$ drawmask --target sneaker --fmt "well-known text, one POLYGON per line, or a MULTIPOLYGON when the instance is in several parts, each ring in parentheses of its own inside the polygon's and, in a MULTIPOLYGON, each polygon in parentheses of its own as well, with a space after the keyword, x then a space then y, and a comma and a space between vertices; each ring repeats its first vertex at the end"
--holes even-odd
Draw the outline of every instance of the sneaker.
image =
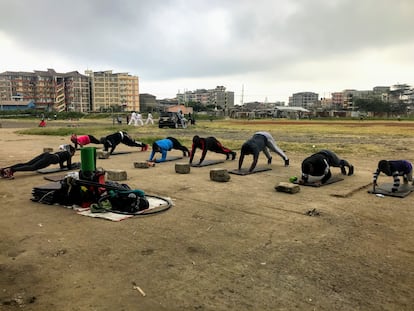
POLYGON ((347 174, 346 171, 345 167, 343 166, 340 167, 342 175, 346 175, 347 174))
POLYGON ((10 179, 14 179, 13 173, 11 169, 12 168, 5 168, 4 170, 3 168, 2 176, 3 178, 10 179))
POLYGON ((354 171, 354 167, 351 165, 350 164, 348 175, 349 176, 353 175, 354 171))
POLYGON ((268 160, 268 164, 271 164, 272 162, 272 158, 271 156, 268 160))
POLYGON ((289 159, 286 159, 285 162, 285 167, 289 166, 289 159))
POLYGON ((232 152, 232 160, 235 160, 237 153, 236 152, 232 152))

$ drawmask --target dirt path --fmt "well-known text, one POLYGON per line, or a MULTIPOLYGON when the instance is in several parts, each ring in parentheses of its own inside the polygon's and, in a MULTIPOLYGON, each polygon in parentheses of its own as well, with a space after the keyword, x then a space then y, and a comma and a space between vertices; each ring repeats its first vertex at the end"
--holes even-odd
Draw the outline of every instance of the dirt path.
MULTIPOLYGON (((210 167, 192 168, 189 175, 175 174, 173 162, 159 164, 149 169, 133 169, 133 162, 146 159, 149 152, 136 152, 98 161, 98 165, 106 169, 125 169, 129 175, 126 183, 147 193, 171 197, 176 205, 163 214, 114 222, 77 215, 73 210, 58 206, 48 206, 30 201, 32 187, 47 183, 39 173, 17 173, 15 180, 0 180, 0 195, 3 214, 0 220, 0 310, 411 310, 414 303, 414 220, 414 207, 412 196, 404 199, 374 196, 367 193, 377 158, 369 155, 347 158, 356 166, 356 174, 339 183, 319 188, 302 187, 299 193, 292 195, 274 191, 274 185, 300 173, 301 154, 290 154, 291 167, 284 167, 281 159, 274 157, 271 171, 247 176, 232 175, 229 183, 217 183, 209 180, 210 167), (312 208, 319 212, 319 216, 306 216, 312 208), (133 288, 133 284, 138 285, 146 295, 133 288)), ((27 159, 41 152, 43 147, 56 146, 65 142, 64 138, 15 135, 11 129, 1 128, 0 165, 27 159)), ((237 166, 236 161, 228 161, 218 166, 231 170, 237 166)), ((208 159, 223 159, 220 155, 208 153, 208 159)), ((265 160, 262 154, 258 164, 266 166, 265 160)), ((130 147, 120 146, 119 151, 131 151, 130 147)))

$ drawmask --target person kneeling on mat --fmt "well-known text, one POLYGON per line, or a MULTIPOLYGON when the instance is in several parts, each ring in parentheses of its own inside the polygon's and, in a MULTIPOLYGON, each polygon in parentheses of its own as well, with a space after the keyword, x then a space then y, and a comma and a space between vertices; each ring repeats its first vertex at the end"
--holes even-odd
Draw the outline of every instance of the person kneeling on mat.
POLYGON ((313 183, 318 184, 325 184, 329 180, 332 175, 329 167, 340 167, 342 175, 347 175, 345 167, 348 167, 348 176, 353 175, 354 171, 354 167, 345 160, 340 158, 333 152, 329 150, 322 150, 304 159, 302 163, 302 176, 300 180, 299 179, 299 184, 303 184, 308 182, 309 176, 313 176, 313 183))
POLYGON ((392 176, 394 182, 391 191, 393 192, 397 192, 399 188, 400 182, 399 176, 403 176, 403 180, 406 185, 410 181, 414 186, 413 175, 413 168, 412 163, 406 160, 391 160, 389 161, 385 160, 379 161, 377 169, 373 175, 373 181, 374 187, 377 186, 377 180, 381 172, 388 176, 392 176))
POLYGON ((20 171, 35 171, 39 169, 45 168, 53 164, 59 164, 61 169, 66 168, 71 169, 72 164, 71 160, 76 150, 72 145, 63 145, 61 149, 64 149, 55 153, 45 152, 37 156, 28 162, 16 164, 5 168, 0 169, 0 173, 1 177, 10 179, 14 179, 14 173, 20 171), (65 161, 68 165, 64 166, 65 161))
POLYGON ((204 160, 208 150, 218 153, 227 155, 226 156, 226 160, 228 160, 230 155, 232 156, 232 160, 234 160, 236 156, 236 152, 234 152, 231 150, 225 147, 214 137, 208 137, 204 138, 200 137, 196 134, 193 138, 193 142, 192 147, 190 159, 189 163, 192 164, 196 149, 199 148, 202 150, 202 154, 199 163, 200 165, 204 160))
POLYGON ((289 160, 285 153, 278 147, 273 137, 267 132, 256 132, 253 137, 248 140, 242 145, 241 150, 241 154, 239 160, 239 164, 238 169, 240 170, 242 166, 244 160, 244 156, 249 154, 253 154, 253 161, 249 170, 251 173, 255 168, 257 164, 260 151, 263 151, 268 160, 268 164, 271 164, 272 158, 268 149, 276 153, 284 160, 285 166, 289 166, 289 160))
POLYGON ((158 163, 167 161, 166 160, 168 150, 169 152, 172 148, 173 149, 181 150, 183 152, 183 156, 190 156, 190 153, 187 147, 183 146, 176 138, 171 137, 167 137, 167 138, 155 141, 152 146, 152 151, 151 153, 148 161, 158 163), (158 160, 154 158, 156 152, 160 152, 162 154, 162 158, 158 160))

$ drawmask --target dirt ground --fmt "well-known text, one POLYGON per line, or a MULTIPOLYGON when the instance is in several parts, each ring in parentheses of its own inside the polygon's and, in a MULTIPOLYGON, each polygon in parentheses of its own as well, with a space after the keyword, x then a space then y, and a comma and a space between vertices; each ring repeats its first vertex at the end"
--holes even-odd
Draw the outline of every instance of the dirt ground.
MULTIPOLYGON (((0 179, 0 198, 2 213, 0 220, 0 310, 265 310, 412 310, 414 303, 414 213, 413 194, 405 198, 378 197, 367 192, 378 158, 368 155, 346 157, 355 167, 355 176, 345 176, 344 181, 319 188, 302 187, 298 194, 277 193, 273 187, 292 176, 298 176, 304 155, 288 153, 292 165, 284 168, 282 159, 274 155, 271 171, 245 176, 232 175, 228 183, 210 181, 209 173, 212 168, 221 167, 231 170, 237 167, 237 161, 227 161, 223 164, 191 169, 190 174, 175 174, 174 162, 161 163, 150 169, 135 169, 133 162, 147 159, 149 153, 137 151, 125 146, 118 146, 119 150, 135 152, 98 161, 97 167, 126 170, 128 175, 126 183, 147 193, 173 198, 174 206, 164 213, 116 222, 82 216, 67 208, 30 202, 32 188, 49 182, 36 172, 16 173, 14 180, 0 179), (310 216, 306 213, 315 208, 319 215, 310 216), (134 289, 133 284, 138 285, 146 295, 134 289)), ((56 147, 69 139, 44 136, 16 135, 13 128, 0 128, 0 166, 25 161, 42 152, 44 147, 56 147)), ((413 161, 413 139, 405 141, 406 151, 413 161)), ((224 159, 222 155, 209 152, 206 159, 224 159)), ((267 166, 263 153, 259 159, 259 165, 267 166)), ((251 158, 246 157, 244 165, 250 164, 251 158)), ((81 160, 78 152, 74 160, 81 160)), ((170 155, 181 155, 173 150, 170 155)), ((333 173, 338 174, 340 170, 334 168, 333 173)))

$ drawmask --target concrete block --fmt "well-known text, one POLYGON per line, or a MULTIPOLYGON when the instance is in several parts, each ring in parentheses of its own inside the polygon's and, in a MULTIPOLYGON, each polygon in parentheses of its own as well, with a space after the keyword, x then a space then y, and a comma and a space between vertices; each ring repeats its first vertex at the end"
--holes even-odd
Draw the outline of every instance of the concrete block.
POLYGON ((176 163, 175 166, 175 172, 181 174, 186 174, 190 173, 190 164, 188 163, 176 163))
POLYGON ((137 168, 150 168, 148 167, 154 166, 153 162, 149 163, 151 162, 145 161, 140 161, 138 162, 134 162, 134 167, 137 168))
POLYGON ((275 190, 279 192, 283 192, 287 193, 294 194, 300 191, 300 186, 296 184, 285 182, 280 182, 279 184, 275 186, 275 190))
POLYGON ((231 179, 230 175, 226 169, 219 168, 215 168, 215 169, 210 170, 210 179, 214 181, 221 182, 227 182, 231 179))
POLYGON ((108 159, 110 155, 111 154, 107 151, 98 151, 97 154, 98 159, 108 159))
POLYGON ((107 169, 106 174, 108 180, 116 181, 120 181, 127 180, 127 175, 126 171, 122 170, 108 170, 107 169))

